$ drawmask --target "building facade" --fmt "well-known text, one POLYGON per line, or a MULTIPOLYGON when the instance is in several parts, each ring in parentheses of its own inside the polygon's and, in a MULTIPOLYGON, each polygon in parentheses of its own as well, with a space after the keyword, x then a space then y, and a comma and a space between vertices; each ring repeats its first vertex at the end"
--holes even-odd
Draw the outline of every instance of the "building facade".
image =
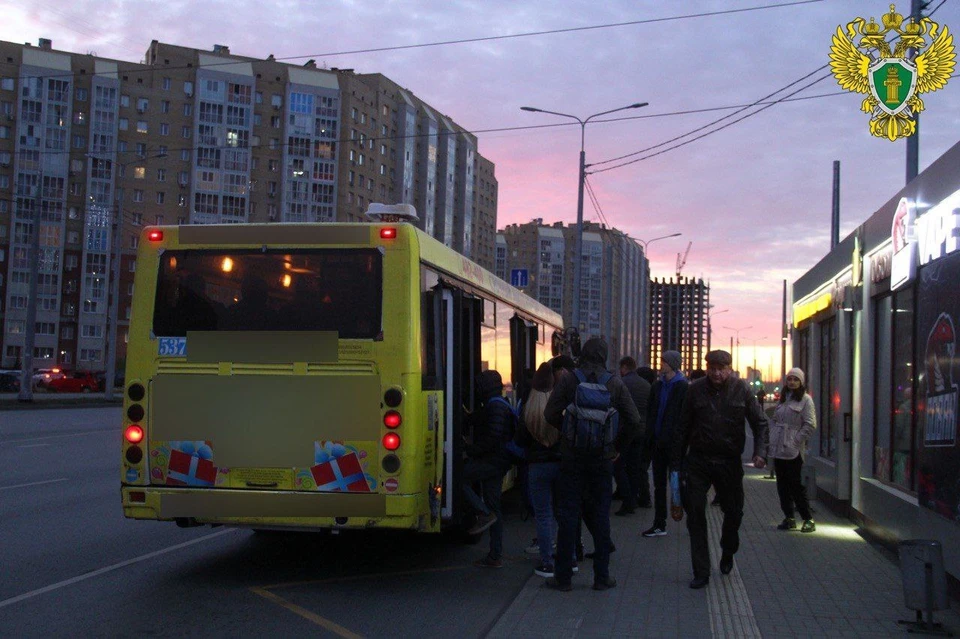
POLYGON ((517 281, 521 290, 562 315, 566 326, 572 326, 574 303, 580 306, 580 341, 596 336, 604 338, 608 342, 610 364, 623 356, 628 355, 645 362, 647 342, 644 331, 646 320, 647 281, 644 275, 648 266, 640 245, 619 231, 588 222, 584 226, 583 270, 580 296, 575 302, 573 291, 576 237, 576 225, 565 226, 559 222, 546 226, 540 218, 527 223, 508 225, 498 235, 498 249, 497 274, 511 282, 511 272, 517 271, 526 276, 526 285, 522 277, 517 281), (504 257, 501 265, 499 255, 501 250, 504 257))
POLYGON ((205 51, 152 41, 141 64, 53 50, 49 39, 36 46, 0 42, 0 60, 5 61, 0 88, 0 368, 19 367, 26 338, 34 220, 40 211, 34 365, 100 370, 105 366, 111 336, 116 335, 116 357, 123 361, 130 310, 137 243, 142 226, 158 224, 360 222, 370 202, 415 204, 422 228, 468 256, 480 256, 482 266, 493 269, 496 220, 495 166, 478 154, 476 137, 382 75, 318 68, 313 61, 298 65, 234 55, 222 44, 205 51), (117 291, 117 326, 112 330, 108 310, 114 284, 117 291), (119 282, 112 282, 111 267, 119 254, 119 282))
POLYGON ((650 320, 649 345, 650 365, 655 368, 660 367, 660 354, 670 349, 681 353, 682 367, 685 372, 705 368, 704 359, 709 348, 709 302, 710 286, 701 279, 679 278, 676 282, 671 278, 662 280, 656 279, 650 282, 649 314, 650 320))
POLYGON ((960 142, 911 181, 792 285, 792 361, 806 372, 806 384, 817 408, 818 428, 808 445, 807 464, 821 499, 857 521, 876 536, 890 542, 914 538, 940 540, 947 572, 960 579, 960 449, 957 441, 960 374, 956 331, 960 318, 960 142))

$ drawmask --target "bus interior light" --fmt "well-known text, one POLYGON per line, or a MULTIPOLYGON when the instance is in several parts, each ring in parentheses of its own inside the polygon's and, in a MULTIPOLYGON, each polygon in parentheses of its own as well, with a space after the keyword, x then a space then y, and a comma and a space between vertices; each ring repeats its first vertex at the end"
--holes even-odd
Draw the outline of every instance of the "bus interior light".
POLYGON ((385 227, 380 229, 380 237, 383 239, 395 239, 397 236, 397 229, 393 227, 385 227))
POLYGON ((134 444, 141 442, 144 435, 144 430, 138 425, 135 424, 128 426, 124 433, 124 437, 129 443, 134 444))
POLYGON ((159 242, 163 240, 163 231, 159 230, 152 230, 148 232, 148 240, 154 242, 159 242))
POLYGON ((393 451, 397 450, 399 448, 401 441, 399 436, 395 433, 391 432, 386 434, 383 438, 382 442, 384 447, 388 450, 393 451))
POLYGON ((402 422, 402 418, 399 412, 392 410, 386 413, 383 418, 384 425, 388 428, 394 429, 400 426, 402 422))

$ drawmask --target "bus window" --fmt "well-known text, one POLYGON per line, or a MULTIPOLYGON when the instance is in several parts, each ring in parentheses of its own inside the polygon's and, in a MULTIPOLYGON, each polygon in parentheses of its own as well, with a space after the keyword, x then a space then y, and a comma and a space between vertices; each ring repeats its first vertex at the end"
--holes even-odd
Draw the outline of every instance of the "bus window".
POLYGON ((153 320, 153 335, 171 337, 186 336, 187 331, 336 331, 341 339, 374 339, 382 332, 382 255, 375 249, 274 250, 225 250, 178 250, 165 252, 159 270, 153 320))

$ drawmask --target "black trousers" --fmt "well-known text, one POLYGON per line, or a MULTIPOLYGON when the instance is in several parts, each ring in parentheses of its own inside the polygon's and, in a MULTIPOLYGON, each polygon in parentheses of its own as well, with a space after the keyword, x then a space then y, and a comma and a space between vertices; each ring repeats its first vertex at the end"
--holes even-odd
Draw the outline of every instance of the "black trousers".
POLYGON ((802 482, 801 475, 803 461, 799 454, 793 460, 775 459, 776 482, 781 508, 786 518, 794 518, 794 505, 804 520, 812 519, 811 513, 805 487, 802 482))
POLYGON ((609 575, 610 533, 610 507, 612 492, 612 463, 598 456, 594 458, 580 457, 564 458, 561 462, 558 493, 559 524, 555 574, 558 581, 568 583, 572 576, 572 568, 584 490, 588 492, 590 498, 586 503, 591 510, 584 514, 584 519, 591 522, 595 556, 593 564, 595 581, 605 580, 609 575))
POLYGON ((668 448, 658 449, 654 446, 651 450, 653 473, 655 515, 654 522, 654 526, 665 529, 667 518, 667 487, 670 457, 670 452, 668 448))
POLYGON ((643 450, 645 446, 643 441, 639 438, 634 440, 623 454, 622 453, 614 464, 614 474, 617 484, 617 492, 623 496, 623 507, 627 509, 637 508, 638 503, 649 503, 649 488, 646 473, 646 467, 642 467, 643 450))
POLYGON ((684 498, 688 530, 690 534, 692 564, 695 577, 708 577, 711 571, 706 514, 707 493, 711 484, 716 487, 724 517, 720 544, 723 552, 731 555, 737 552, 739 545, 739 530, 743 516, 744 495, 742 482, 744 473, 740 458, 726 459, 709 459, 691 455, 686 458, 686 479, 684 498))

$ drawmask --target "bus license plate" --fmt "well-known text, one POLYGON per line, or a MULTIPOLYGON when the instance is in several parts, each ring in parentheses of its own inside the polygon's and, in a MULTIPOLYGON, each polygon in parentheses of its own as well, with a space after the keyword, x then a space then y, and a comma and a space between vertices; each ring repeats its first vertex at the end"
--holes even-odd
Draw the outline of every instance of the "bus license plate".
POLYGON ((162 337, 158 339, 158 356, 164 356, 181 357, 186 355, 186 337, 162 337))

